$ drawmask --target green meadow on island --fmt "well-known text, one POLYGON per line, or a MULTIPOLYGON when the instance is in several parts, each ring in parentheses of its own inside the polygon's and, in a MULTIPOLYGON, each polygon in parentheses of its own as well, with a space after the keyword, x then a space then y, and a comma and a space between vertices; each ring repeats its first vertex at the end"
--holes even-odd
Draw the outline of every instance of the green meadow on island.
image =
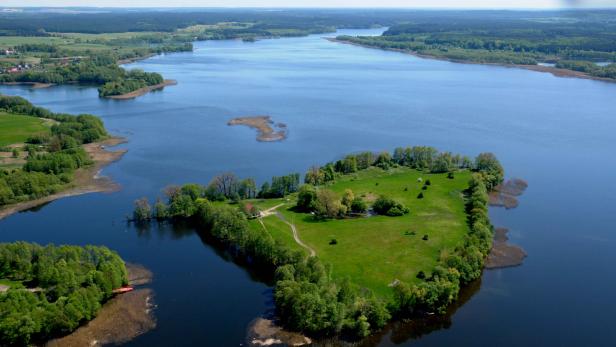
POLYGON ((159 200, 152 206, 146 198, 135 201, 134 223, 147 223, 153 220, 175 222, 191 222, 202 232, 213 237, 240 258, 247 258, 276 274, 275 296, 276 311, 283 326, 313 336, 343 335, 353 339, 364 337, 384 326, 392 318, 442 313, 456 300, 460 287, 479 277, 492 243, 492 226, 487 215, 488 191, 503 180, 503 169, 494 154, 482 153, 474 160, 449 153, 441 153, 430 147, 396 148, 394 154, 363 152, 320 167, 313 167, 305 174, 305 185, 300 185, 299 174, 274 177, 257 191, 254 179, 239 180, 232 172, 216 176, 208 186, 190 184, 165 188, 167 201, 159 200))

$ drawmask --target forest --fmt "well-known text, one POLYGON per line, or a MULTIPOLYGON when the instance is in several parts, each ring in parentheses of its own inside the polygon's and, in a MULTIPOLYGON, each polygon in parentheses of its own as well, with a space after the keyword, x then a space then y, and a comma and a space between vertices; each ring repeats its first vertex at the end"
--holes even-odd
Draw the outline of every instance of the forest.
MULTIPOLYGON (((257 194, 254 190, 256 186, 253 179, 241 180, 229 172, 216 177, 206 186, 195 184, 168 187, 165 191, 166 201, 159 199, 152 208, 147 198, 136 200, 132 221, 136 223, 147 223, 152 220, 175 222, 189 221, 227 247, 238 257, 249 257, 252 261, 275 272, 276 281, 274 293, 277 313, 286 327, 314 336, 344 335, 352 339, 365 336, 379 329, 394 316, 399 317, 419 316, 433 312, 442 313, 456 299, 460 287, 479 277, 492 241, 492 227, 487 215, 487 190, 503 180, 503 168, 492 153, 482 153, 474 159, 440 152, 430 147, 396 148, 393 156, 386 152, 378 154, 366 152, 348 156, 336 162, 313 168, 305 175, 306 184, 300 187, 298 183, 299 175, 295 174, 273 178, 272 183, 266 182, 257 194), (317 256, 312 257, 275 238, 266 229, 250 227, 249 220, 259 215, 259 209, 251 206, 266 200, 250 199, 253 195, 262 198, 271 197, 272 187, 279 187, 277 197, 286 196, 297 201, 297 209, 301 212, 316 212, 313 218, 347 218, 339 213, 319 213, 321 201, 316 190, 320 192, 337 180, 371 169, 386 173, 399 167, 443 174, 443 169, 451 175, 460 170, 472 170, 473 174, 465 193, 468 232, 456 248, 441 255, 435 268, 423 276, 418 275, 419 283, 406 283, 401 281, 393 287, 391 295, 385 297, 378 295, 368 288, 358 285, 353 278, 340 279, 332 276, 331 264, 326 264, 317 256)), ((383 197, 374 203, 376 211, 391 218, 408 212, 407 208, 383 197), (392 208, 401 212, 388 213, 392 208)), ((367 209, 351 197, 343 197, 341 201, 324 204, 356 206, 356 210, 367 209)))
POLYGON ((112 290, 127 284, 127 272, 124 263, 118 254, 105 247, 87 246, 58 246, 52 245, 42 246, 37 244, 22 242, 0 243, 0 283, 10 287, 4 292, 0 292, 0 345, 24 346, 43 341, 55 336, 70 333, 83 323, 94 318, 105 301, 112 297, 112 290))
POLYGON ((454 21, 432 19, 413 21, 392 26, 382 36, 370 37, 361 37, 339 36, 337 40, 378 48, 405 51, 427 56, 465 62, 529 65, 536 65, 541 63, 554 64, 559 68, 581 71, 595 77, 616 78, 616 36, 615 11, 597 13, 582 11, 565 12, 551 17, 536 18, 523 16, 515 18, 479 17, 459 17, 454 21))
POLYGON ((0 170, 0 207, 5 205, 39 198, 56 193, 66 188, 73 181, 75 170, 91 164, 91 160, 80 145, 97 141, 106 137, 107 133, 101 120, 93 115, 71 115, 51 112, 43 108, 34 106, 25 99, 18 97, 0 95, 0 110, 9 113, 49 119, 58 122, 51 127, 51 136, 36 136, 26 140, 27 161, 23 167, 9 170, 4 169, 0 170))

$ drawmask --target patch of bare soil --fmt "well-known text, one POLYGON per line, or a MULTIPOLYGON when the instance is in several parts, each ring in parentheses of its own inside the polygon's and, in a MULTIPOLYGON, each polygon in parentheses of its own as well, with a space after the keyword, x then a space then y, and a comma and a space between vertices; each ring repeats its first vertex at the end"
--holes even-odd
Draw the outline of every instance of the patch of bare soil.
POLYGON ((522 179, 514 178, 503 183, 495 187, 494 190, 489 193, 489 204, 492 206, 497 206, 504 207, 507 209, 516 208, 519 204, 517 197, 523 194, 527 187, 528 187, 528 183, 522 179))
POLYGON ((248 328, 247 339, 247 344, 250 346, 299 346, 308 345, 312 343, 311 339, 298 333, 286 331, 271 320, 259 317, 252 321, 248 328))
MULTIPOLYGON (((153 291, 148 288, 134 290, 124 294, 120 294, 104 304, 96 318, 67 336, 48 341, 45 346, 52 347, 65 347, 98 346, 124 343, 156 327, 155 318, 152 311, 155 306, 153 302, 153 291)), ((136 285, 135 280, 141 283, 150 283, 152 276, 151 272, 142 266, 134 264, 127 264, 131 285, 136 285)))
POLYGON ((263 142, 268 142, 281 141, 287 138, 288 130, 286 124, 282 123, 275 123, 272 121, 270 116, 251 116, 249 117, 240 117, 232 119, 228 123, 229 126, 238 125, 244 125, 257 130, 257 140, 263 142))
POLYGON ((172 80, 164 80, 164 82, 159 84, 154 85, 141 88, 129 93, 118 95, 107 96, 106 98, 117 100, 122 100, 133 99, 140 96, 144 95, 152 91, 156 90, 160 90, 167 86, 176 85, 178 81, 172 80))
POLYGON ((508 237, 507 238, 508 229, 504 228, 496 228, 493 242, 493 246, 485 264, 485 269, 492 269, 510 267, 521 265, 527 254, 523 249, 518 246, 507 243, 508 237))
POLYGON ((75 178, 72 184, 72 188, 38 199, 23 202, 6 206, 0 210, 0 220, 15 213, 33 208, 40 205, 62 198, 90 193, 97 192, 113 192, 119 190, 120 186, 107 177, 100 176, 100 172, 102 168, 120 159, 126 152, 126 150, 109 151, 107 147, 114 146, 125 142, 125 138, 113 137, 103 141, 84 145, 84 149, 95 163, 88 167, 80 169, 75 172, 75 178))

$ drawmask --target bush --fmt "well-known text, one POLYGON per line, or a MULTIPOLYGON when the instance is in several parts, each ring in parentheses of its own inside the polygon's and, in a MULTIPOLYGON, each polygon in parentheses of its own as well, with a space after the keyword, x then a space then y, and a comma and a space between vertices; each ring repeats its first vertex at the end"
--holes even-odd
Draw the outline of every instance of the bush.
POLYGON ((384 196, 382 196, 377 199, 373 205, 373 210, 374 208, 375 213, 382 215, 393 216, 400 216, 406 214, 410 210, 400 203, 392 199, 388 198, 384 196))
POLYGON ((351 204, 351 211, 355 213, 365 213, 367 210, 367 205, 365 201, 359 197, 355 197, 357 198, 354 198, 351 204))
POLYGON ((423 192, 420 192, 417 197, 419 199, 423 199, 424 197, 424 196, 423 192))

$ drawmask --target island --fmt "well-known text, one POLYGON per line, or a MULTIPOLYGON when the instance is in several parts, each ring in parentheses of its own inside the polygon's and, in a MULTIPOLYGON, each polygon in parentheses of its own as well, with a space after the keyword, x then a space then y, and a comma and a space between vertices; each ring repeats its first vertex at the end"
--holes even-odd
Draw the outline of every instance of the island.
POLYGON ((493 229, 487 214, 488 193, 503 180, 504 170, 493 154, 484 152, 474 159, 426 147, 397 148, 392 154, 366 152, 350 155, 326 165, 312 167, 305 175, 303 186, 298 173, 274 177, 257 191, 254 178, 240 179, 230 173, 216 176, 207 187, 196 184, 169 187, 165 190, 167 201, 160 200, 152 207, 146 198, 136 200, 133 221, 146 224, 150 220, 194 223, 195 227, 229 248, 236 257, 250 259, 250 265, 269 269, 276 279, 274 294, 278 322, 287 329, 313 337, 336 336, 360 338, 378 330, 394 317, 412 317, 443 313, 456 300, 460 288, 480 277, 492 245, 493 229))
POLYGON ((93 192, 112 191, 118 188, 112 181, 99 175, 100 170, 106 165, 121 158, 125 150, 110 151, 106 148, 122 143, 124 139, 109 136, 101 120, 93 115, 73 115, 57 113, 33 105, 23 98, 0 95, 0 162, 0 219, 17 212, 63 197, 93 192))
POLYGON ((227 124, 231 126, 236 125, 244 125, 257 130, 257 141, 266 142, 282 141, 287 138, 288 130, 286 124, 282 123, 275 123, 272 121, 270 116, 252 116, 248 117, 240 117, 230 120, 227 124))

